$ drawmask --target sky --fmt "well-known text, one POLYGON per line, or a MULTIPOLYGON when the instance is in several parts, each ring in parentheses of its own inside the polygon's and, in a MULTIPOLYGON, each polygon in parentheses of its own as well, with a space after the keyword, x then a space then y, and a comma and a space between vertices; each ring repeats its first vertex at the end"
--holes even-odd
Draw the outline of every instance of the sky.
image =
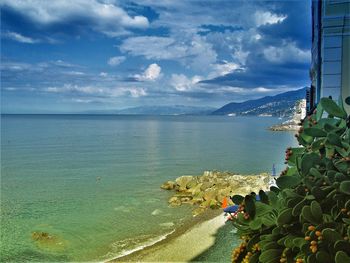
POLYGON ((276 1, 250 0, 139 0, 135 1, 121 0, 1 0, 1 112, 6 113, 61 113, 110 110, 141 106, 161 106, 180 105, 210 107, 219 107, 230 102, 238 102, 301 88, 310 84, 309 75, 311 36, 311 2, 304 0, 276 1))

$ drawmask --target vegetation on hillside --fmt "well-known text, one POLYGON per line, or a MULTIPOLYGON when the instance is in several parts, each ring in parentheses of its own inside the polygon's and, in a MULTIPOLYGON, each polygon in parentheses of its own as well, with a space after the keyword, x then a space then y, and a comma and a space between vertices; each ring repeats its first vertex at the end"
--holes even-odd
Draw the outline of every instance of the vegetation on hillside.
POLYGON ((238 212, 233 218, 233 225, 237 228, 242 240, 241 245, 232 252, 232 262, 260 262, 264 263, 281 262, 296 262, 343 263, 350 262, 350 128, 350 120, 343 108, 330 99, 322 98, 315 112, 303 121, 302 127, 296 136, 301 147, 288 148, 286 152, 286 161, 287 167, 276 181, 277 187, 271 187, 270 192, 259 191, 260 201, 256 201, 256 194, 252 193, 244 197, 237 195, 231 197, 233 202, 240 205, 238 212))

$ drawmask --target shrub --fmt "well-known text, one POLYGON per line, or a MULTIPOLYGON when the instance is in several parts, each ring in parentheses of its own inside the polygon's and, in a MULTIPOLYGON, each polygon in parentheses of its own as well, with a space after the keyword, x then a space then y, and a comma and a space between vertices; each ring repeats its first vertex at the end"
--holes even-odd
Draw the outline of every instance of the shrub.
POLYGON ((231 197, 233 202, 240 205, 237 215, 233 220, 233 224, 237 229, 243 240, 240 246, 233 251, 232 262, 260 262, 264 263, 281 262, 299 262, 350 263, 350 139, 349 118, 343 108, 330 99, 322 98, 314 113, 302 122, 302 126, 296 136, 300 147, 286 149, 286 161, 287 167, 276 181, 277 187, 272 186, 269 192, 259 191, 260 201, 256 201, 255 192, 244 197, 237 195, 231 197))

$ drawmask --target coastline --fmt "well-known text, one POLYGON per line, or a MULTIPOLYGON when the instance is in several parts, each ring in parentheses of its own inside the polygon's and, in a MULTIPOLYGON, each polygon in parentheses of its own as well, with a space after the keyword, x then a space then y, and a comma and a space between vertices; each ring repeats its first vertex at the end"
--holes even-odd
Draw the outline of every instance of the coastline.
POLYGON ((224 214, 220 208, 216 210, 208 210, 204 213, 193 218, 179 227, 173 232, 157 242, 146 247, 140 247, 140 250, 136 250, 128 255, 116 257, 105 261, 110 263, 115 262, 188 262, 190 261, 205 251, 213 245, 215 241, 215 235, 218 230, 225 225, 225 221, 224 214))

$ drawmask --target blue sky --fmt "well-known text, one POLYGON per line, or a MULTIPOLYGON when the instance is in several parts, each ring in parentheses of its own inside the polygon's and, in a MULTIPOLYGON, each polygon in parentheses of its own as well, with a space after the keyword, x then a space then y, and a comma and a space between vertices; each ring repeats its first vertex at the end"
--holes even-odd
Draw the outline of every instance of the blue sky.
POLYGON ((311 30, 311 3, 305 0, 277 1, 165 0, 160 1, 142 0, 133 1, 113 0, 59 0, 55 1, 37 0, 2 0, 0 4, 1 10, 1 112, 14 113, 31 113, 78 112, 94 110, 106 110, 148 105, 182 105, 219 107, 229 102, 246 100, 279 93, 309 85, 308 71, 310 62, 311 30))

